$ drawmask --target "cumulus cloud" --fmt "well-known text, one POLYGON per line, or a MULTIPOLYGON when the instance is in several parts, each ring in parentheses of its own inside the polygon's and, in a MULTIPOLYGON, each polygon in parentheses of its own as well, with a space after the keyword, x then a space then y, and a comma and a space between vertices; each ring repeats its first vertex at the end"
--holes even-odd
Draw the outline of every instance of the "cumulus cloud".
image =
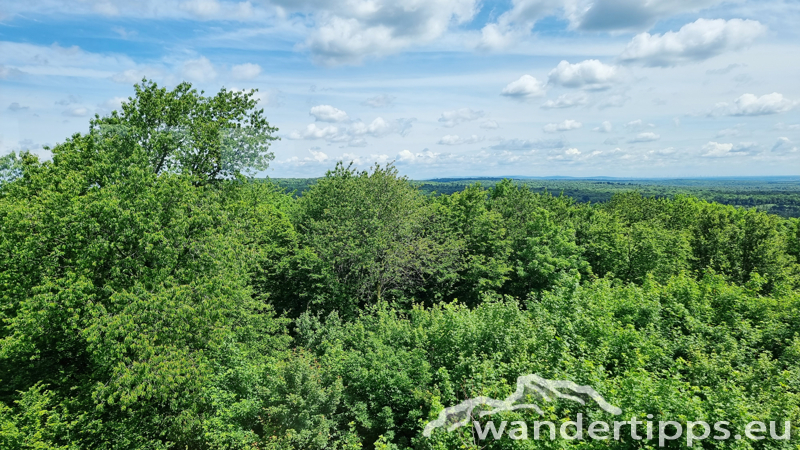
POLYGON ((658 1, 626 0, 566 0, 564 4, 565 15, 573 28, 595 31, 610 31, 643 30, 648 28, 660 19, 681 13, 699 10, 720 2, 723 0, 680 0, 658 1))
POLYGON ((626 142, 631 143, 638 143, 651 142, 656 141, 660 139, 660 135, 652 132, 643 132, 645 133, 640 133, 626 142))
POLYGON ((552 123, 548 124, 543 127, 543 131, 547 133, 554 133, 560 131, 567 131, 582 128, 582 123, 577 121, 568 119, 560 123, 552 123))
POLYGON ((321 151, 316 150, 312 149, 309 149, 309 151, 312 155, 313 160, 321 163, 326 161, 329 159, 328 155, 321 151))
POLYGON ((399 51, 408 47, 430 42, 444 34, 451 26, 469 22, 477 11, 477 0, 454 0, 397 2, 393 0, 356 0, 345 2, 330 0, 275 0, 277 4, 290 11, 302 12, 313 16, 315 27, 305 43, 315 61, 325 65, 334 65, 358 63, 366 57, 378 57, 399 51))
POLYGON ((566 149, 552 152, 548 158, 552 160, 574 160, 581 157, 582 153, 579 149, 575 148, 568 148, 566 149))
POLYGON ((585 105, 588 101, 588 97, 582 93, 569 93, 560 95, 556 100, 549 100, 542 104, 540 108, 547 109, 562 109, 585 105))
POLYGON ((301 131, 295 131, 289 134, 289 139, 307 139, 311 140, 318 139, 324 139, 333 140, 340 136, 340 131, 338 127, 334 126, 330 126, 320 127, 313 123, 307 126, 305 130, 301 131))
POLYGON ((719 143, 714 141, 710 141, 701 148, 705 153, 701 156, 712 158, 721 158, 726 157, 745 156, 749 154, 746 150, 753 147, 753 143, 745 143, 744 145, 736 146, 731 143, 719 143))
POLYGON ((604 64, 598 60, 591 59, 580 62, 581 63, 572 64, 567 61, 563 60, 548 74, 548 83, 570 88, 582 88, 592 90, 601 90, 609 88, 618 81, 619 73, 616 67, 604 64))
POLYGON ((316 121, 333 123, 349 121, 349 118, 346 112, 329 105, 319 105, 311 108, 310 115, 314 117, 316 121))
POLYGON ((781 113, 789 111, 797 106, 798 102, 785 98, 781 93, 773 92, 773 93, 760 96, 752 94, 745 94, 739 97, 731 103, 718 103, 710 115, 750 116, 768 115, 781 113))
POLYGON ((374 108, 381 108, 391 106, 395 99, 395 97, 393 96, 382 94, 370 98, 366 100, 362 103, 364 106, 368 106, 374 108))
POLYGON ((501 95, 519 100, 528 100, 534 98, 545 96, 545 90, 544 83, 541 82, 534 77, 526 74, 521 77, 517 80, 510 83, 501 91, 501 95))
POLYGON ((457 135, 444 135, 438 142, 439 145, 453 145, 472 144, 480 142, 485 139, 476 135, 473 135, 465 137, 461 137, 457 135))
POLYGON ((782 153, 780 154, 789 153, 793 153, 798 152, 798 148, 791 140, 786 137, 780 137, 773 146, 771 150, 774 153, 782 153))
POLYGON ((438 120, 444 127, 451 128, 462 123, 479 119, 485 116, 483 111, 478 110, 478 111, 467 108, 459 108, 461 109, 443 112, 441 116, 438 120))
POLYGON ((406 149, 399 152, 397 156, 397 161, 404 163, 416 163, 429 164, 438 162, 439 158, 441 154, 426 149, 421 152, 414 153, 406 149))
POLYGON ((231 69, 231 74, 234 79, 241 80, 251 80, 257 77, 261 73, 262 69, 258 64, 246 63, 239 65, 234 65, 231 69))
MULTIPOLYGON (((378 117, 368 124, 362 121, 352 121, 340 126, 334 125, 320 126, 315 123, 309 124, 305 130, 297 130, 290 133, 287 138, 295 140, 299 139, 310 140, 324 140, 331 143, 340 143, 352 147, 362 147, 367 145, 365 137, 381 138, 391 134, 407 135, 415 119, 400 118, 390 122, 382 117, 378 117)), ((318 112, 322 118, 330 118, 322 114, 331 113, 331 111, 318 112)), ((331 115, 335 118, 337 114, 334 110, 331 115)))
POLYGON ((209 82, 217 78, 217 73, 213 64, 205 57, 201 57, 196 59, 186 61, 183 63, 181 72, 184 77, 190 80, 200 82, 209 82))
POLYGON ((592 131, 603 133, 608 133, 612 131, 612 126, 611 122, 607 121, 603 121, 600 126, 597 127, 592 129, 592 131))
POLYGON ((531 29, 537 20, 552 13, 562 2, 555 0, 513 0, 511 8, 499 16, 496 22, 487 23, 481 30, 481 39, 478 45, 478 49, 489 50, 499 50, 510 46, 529 34, 531 29))
POLYGON ((749 45, 766 31, 766 27, 757 21, 737 19, 726 20, 720 19, 711 20, 699 19, 694 22, 683 26, 679 31, 675 32, 670 31, 661 35, 651 35, 647 33, 642 33, 634 37, 619 57, 620 61, 627 63, 638 63, 645 66, 656 67, 674 66, 681 63, 705 60, 725 52, 744 48, 749 45))

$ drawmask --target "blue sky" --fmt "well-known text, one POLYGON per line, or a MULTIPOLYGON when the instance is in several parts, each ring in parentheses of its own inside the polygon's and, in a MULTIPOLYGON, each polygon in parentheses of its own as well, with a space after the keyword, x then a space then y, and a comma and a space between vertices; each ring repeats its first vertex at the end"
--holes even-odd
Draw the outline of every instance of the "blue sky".
POLYGON ((275 159, 265 175, 276 177, 319 176, 341 159, 361 166, 394 161, 402 173, 417 178, 458 176, 551 175, 645 177, 796 175, 800 173, 800 43, 796 25, 800 20, 800 1, 639 0, 405 0, 271 0, 259 1, 181 0, 37 0, 21 1, 0 0, 0 154, 28 149, 48 158, 46 149, 74 133, 87 131, 90 116, 108 114, 133 92, 132 85, 144 76, 171 87, 184 80, 209 93, 226 88, 259 90, 260 103, 282 139, 274 144, 275 159))

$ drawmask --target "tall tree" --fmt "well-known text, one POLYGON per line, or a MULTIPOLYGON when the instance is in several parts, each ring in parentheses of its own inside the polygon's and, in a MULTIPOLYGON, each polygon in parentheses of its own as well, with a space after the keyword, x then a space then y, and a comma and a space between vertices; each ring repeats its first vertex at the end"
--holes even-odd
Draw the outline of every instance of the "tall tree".
POLYGON ((242 92, 223 89, 214 96, 207 97, 184 81, 172 90, 161 88, 153 81, 144 80, 135 86, 135 96, 122 103, 121 112, 114 111, 110 116, 91 120, 92 130, 111 130, 128 135, 143 149, 149 164, 154 173, 178 171, 196 176, 201 182, 234 176, 245 171, 265 170, 273 156, 269 149, 270 143, 278 138, 274 134, 278 128, 271 127, 263 114, 263 109, 256 109, 257 101, 254 91, 242 92))

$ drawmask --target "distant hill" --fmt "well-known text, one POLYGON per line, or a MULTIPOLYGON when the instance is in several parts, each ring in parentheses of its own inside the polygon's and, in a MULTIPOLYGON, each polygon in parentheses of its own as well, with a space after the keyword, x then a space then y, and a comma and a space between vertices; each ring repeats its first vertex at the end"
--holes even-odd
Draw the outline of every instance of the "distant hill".
MULTIPOLYGON (((607 201, 616 193, 635 190, 647 196, 670 197, 680 194, 691 195, 705 200, 742 207, 755 208, 785 217, 800 217, 800 176, 677 178, 672 179, 662 178, 643 179, 604 177, 580 178, 561 176, 557 177, 456 177, 411 181, 423 192, 430 195, 445 195, 460 191, 473 184, 479 183, 485 187, 491 187, 505 178, 510 178, 536 192, 568 196, 579 202, 601 203, 607 201)), ((270 181, 299 196, 316 182, 317 178, 271 178, 270 181)))

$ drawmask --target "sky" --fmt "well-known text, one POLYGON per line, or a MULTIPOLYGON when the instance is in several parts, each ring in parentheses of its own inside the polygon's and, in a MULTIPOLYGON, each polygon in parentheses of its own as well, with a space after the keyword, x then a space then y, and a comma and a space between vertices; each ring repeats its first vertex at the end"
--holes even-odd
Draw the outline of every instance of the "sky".
POLYGON ((393 161, 400 173, 414 179, 479 176, 674 177, 800 175, 800 7, 798 0, 242 0, 0 0, 0 155, 27 149, 49 159, 47 149, 75 134, 87 132, 90 117, 108 114, 133 94, 133 85, 145 77, 170 88, 185 80, 209 94, 222 89, 258 89, 259 104, 280 138, 271 148, 275 156, 265 177, 319 177, 341 160, 363 168, 393 161))

